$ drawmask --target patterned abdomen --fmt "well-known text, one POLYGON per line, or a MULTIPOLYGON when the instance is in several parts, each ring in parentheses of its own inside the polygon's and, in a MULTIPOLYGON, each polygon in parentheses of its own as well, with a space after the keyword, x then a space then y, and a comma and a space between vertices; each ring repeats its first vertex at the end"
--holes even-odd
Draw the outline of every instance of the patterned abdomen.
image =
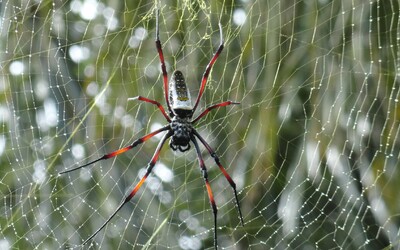
POLYGON ((181 111, 190 111, 193 109, 191 101, 191 97, 188 89, 183 75, 181 71, 176 70, 173 73, 169 83, 169 100, 171 107, 175 114, 181 111))

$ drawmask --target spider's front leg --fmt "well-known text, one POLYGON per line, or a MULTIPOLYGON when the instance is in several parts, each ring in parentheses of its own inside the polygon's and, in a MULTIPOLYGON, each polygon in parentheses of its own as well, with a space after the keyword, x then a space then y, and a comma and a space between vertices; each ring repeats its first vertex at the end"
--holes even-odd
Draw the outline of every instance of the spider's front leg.
POLYGON ((101 157, 94 160, 83 165, 73 168, 62 171, 57 174, 61 175, 67 173, 86 167, 99 161, 105 160, 116 156, 134 148, 138 145, 145 142, 146 141, 159 133, 170 129, 171 128, 167 125, 138 139, 136 140, 130 145, 126 147, 117 150, 110 153, 106 154, 101 157))
POLYGON ((215 163, 216 163, 228 182, 232 188, 234 192, 235 199, 239 215, 242 226, 244 226, 244 222, 241 210, 237 193, 236 184, 232 179, 220 162, 219 158, 215 152, 201 135, 194 129, 193 128, 193 133, 201 142, 206 148, 209 153, 214 159, 215 163))
POLYGON ((163 137, 159 143, 155 152, 152 158, 147 167, 145 175, 144 175, 128 195, 122 201, 120 204, 109 217, 91 236, 82 243, 82 245, 85 245, 99 233, 108 223, 120 210, 122 207, 132 199, 140 188, 151 172, 157 161, 162 148, 165 142, 172 134, 172 132, 171 131, 166 134, 163 137))
POLYGON ((215 202, 211 187, 209 183, 207 170, 198 144, 196 139, 192 136, 191 135, 191 139, 195 147, 198 159, 203 176, 208 194, 211 207, 213 212, 214 220, 214 246, 216 250, 218 245, 217 240, 217 212, 218 210, 216 205, 215 202))

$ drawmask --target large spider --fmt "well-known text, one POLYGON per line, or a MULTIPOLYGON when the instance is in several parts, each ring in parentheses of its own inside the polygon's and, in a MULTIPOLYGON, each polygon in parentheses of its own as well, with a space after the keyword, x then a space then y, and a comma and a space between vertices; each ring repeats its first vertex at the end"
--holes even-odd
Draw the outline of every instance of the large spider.
POLYGON ((240 104, 237 102, 227 101, 210 106, 194 119, 192 118, 202 96, 211 69, 224 47, 224 43, 221 24, 219 22, 220 36, 220 44, 216 52, 207 66, 203 75, 199 92, 194 106, 192 107, 190 94, 181 71, 174 71, 168 86, 168 78, 161 43, 159 37, 159 23, 158 18, 159 14, 157 9, 156 14, 156 46, 159 56, 163 78, 164 92, 168 115, 163 107, 159 102, 140 96, 127 99, 130 100, 137 100, 147 102, 156 105, 162 113, 168 123, 167 125, 138 139, 128 146, 107 154, 95 160, 75 168, 65 170, 58 174, 63 174, 83 168, 96 162, 114 157, 127 151, 146 141, 152 137, 162 132, 167 132, 162 138, 158 145, 152 158, 147 167, 146 172, 130 193, 124 198, 120 204, 107 220, 87 239, 82 244, 86 244, 99 233, 123 206, 133 198, 151 172, 159 156, 161 149, 168 138, 171 138, 169 144, 170 148, 175 151, 177 150, 184 152, 190 149, 190 140, 195 148, 209 198, 214 218, 214 246, 217 250, 217 207, 215 203, 211 187, 209 183, 207 171, 197 140, 198 138, 214 160, 233 189, 237 208, 242 226, 244 225, 243 219, 240 207, 235 183, 220 162, 219 158, 215 152, 206 141, 196 130, 193 126, 203 117, 213 109, 234 104, 240 104))

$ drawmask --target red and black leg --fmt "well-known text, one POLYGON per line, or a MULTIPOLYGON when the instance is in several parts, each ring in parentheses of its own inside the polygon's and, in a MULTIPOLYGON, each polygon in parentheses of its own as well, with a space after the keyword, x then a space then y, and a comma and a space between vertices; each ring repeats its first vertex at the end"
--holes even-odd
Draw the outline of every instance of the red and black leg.
POLYGON ((107 220, 103 223, 101 227, 94 232, 89 238, 82 243, 82 246, 86 244, 97 235, 97 233, 103 229, 108 223, 118 212, 124 205, 132 199, 140 188, 151 172, 157 161, 162 148, 165 142, 172 134, 172 132, 168 132, 170 133, 165 134, 159 143, 152 158, 147 167, 145 175, 143 176, 133 189, 120 204, 107 220))
POLYGON ((220 44, 218 48, 213 57, 207 66, 203 75, 199 92, 194 106, 192 112, 194 113, 198 105, 204 91, 207 80, 213 65, 221 53, 224 47, 224 43, 222 31, 222 27, 220 23, 219 22, 220 36, 220 44))
POLYGON ((227 101, 221 103, 213 105, 207 108, 198 116, 192 121, 192 124, 194 124, 200 119, 206 115, 212 110, 219 107, 222 107, 234 104, 235 105, 241 104, 239 102, 227 101))
POLYGON ((214 244, 216 250, 217 248, 217 209, 212 191, 211 187, 209 183, 207 170, 198 144, 196 139, 192 136, 191 139, 195 147, 200 167, 202 172, 206 187, 210 203, 213 212, 214 218, 214 244))
POLYGON ((99 158, 83 165, 79 166, 75 168, 68 169, 59 173, 60 175, 63 174, 77 170, 83 168, 99 161, 108 159, 114 157, 127 151, 146 141, 157 134, 161 132, 165 131, 169 129, 169 125, 167 125, 138 139, 136 140, 130 145, 110 153, 106 154, 99 158))
POLYGON ((129 102, 131 100, 137 100, 146 102, 156 105, 162 113, 168 122, 171 122, 171 120, 165 111, 162 105, 158 102, 154 100, 149 99, 142 96, 136 96, 138 97, 128 98, 129 102))
POLYGON ((234 192, 235 199, 237 208, 242 226, 244 226, 244 223, 242 213, 241 211, 239 202, 235 183, 222 165, 219 160, 219 158, 215 152, 206 141, 197 131, 193 129, 193 132, 195 136, 199 139, 206 148, 210 154, 214 159, 214 160, 225 177, 229 183, 232 188, 234 192))
POLYGON ((159 11, 157 8, 156 13, 156 41, 155 39, 156 46, 161 64, 161 68, 163 77, 164 91, 164 96, 167 106, 167 108, 171 117, 173 116, 173 113, 169 102, 168 93, 169 92, 168 87, 168 74, 167 74, 165 62, 163 53, 162 49, 162 45, 159 36, 159 11))

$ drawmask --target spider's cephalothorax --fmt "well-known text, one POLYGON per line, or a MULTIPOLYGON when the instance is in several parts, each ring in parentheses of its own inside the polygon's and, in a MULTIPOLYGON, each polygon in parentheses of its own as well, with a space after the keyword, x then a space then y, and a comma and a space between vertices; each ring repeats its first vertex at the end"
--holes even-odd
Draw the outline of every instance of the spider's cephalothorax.
POLYGON ((155 152, 146 169, 146 173, 141 178, 138 184, 131 190, 112 214, 90 237, 83 242, 84 245, 94 238, 99 231, 103 229, 122 207, 132 199, 150 174, 158 159, 163 146, 169 137, 171 150, 185 152, 190 149, 190 142, 194 145, 205 184, 210 203, 214 217, 214 246, 217 250, 217 208, 208 178, 207 169, 202 156, 198 141, 205 147, 221 171, 233 190, 241 224, 244 224, 235 183, 222 165, 216 153, 202 136, 196 130, 194 126, 200 119, 209 113, 213 109, 239 103, 231 101, 222 102, 208 107, 193 120, 192 117, 198 105, 205 88, 209 74, 213 65, 222 51, 224 46, 221 23, 219 25, 221 42, 216 52, 207 66, 203 75, 198 95, 195 102, 194 106, 192 106, 190 94, 185 82, 182 72, 178 71, 173 72, 170 82, 168 84, 168 77, 161 43, 159 38, 158 21, 158 12, 157 10, 156 33, 156 46, 160 59, 163 78, 164 94, 167 108, 167 112, 159 102, 142 96, 131 98, 128 100, 137 100, 142 101, 156 105, 162 113, 168 124, 159 129, 148 134, 136 140, 130 145, 107 154, 83 165, 60 172, 60 174, 67 173, 90 165, 96 162, 114 157, 134 148, 138 145, 146 141, 159 133, 166 132, 159 143, 155 152))
POLYGON ((176 116, 172 118, 170 125, 170 126, 173 133, 169 144, 172 150, 177 151, 175 150, 179 149, 179 151, 184 152, 190 149, 190 142, 192 133, 192 125, 190 121, 186 118, 181 118, 178 116, 176 116))

